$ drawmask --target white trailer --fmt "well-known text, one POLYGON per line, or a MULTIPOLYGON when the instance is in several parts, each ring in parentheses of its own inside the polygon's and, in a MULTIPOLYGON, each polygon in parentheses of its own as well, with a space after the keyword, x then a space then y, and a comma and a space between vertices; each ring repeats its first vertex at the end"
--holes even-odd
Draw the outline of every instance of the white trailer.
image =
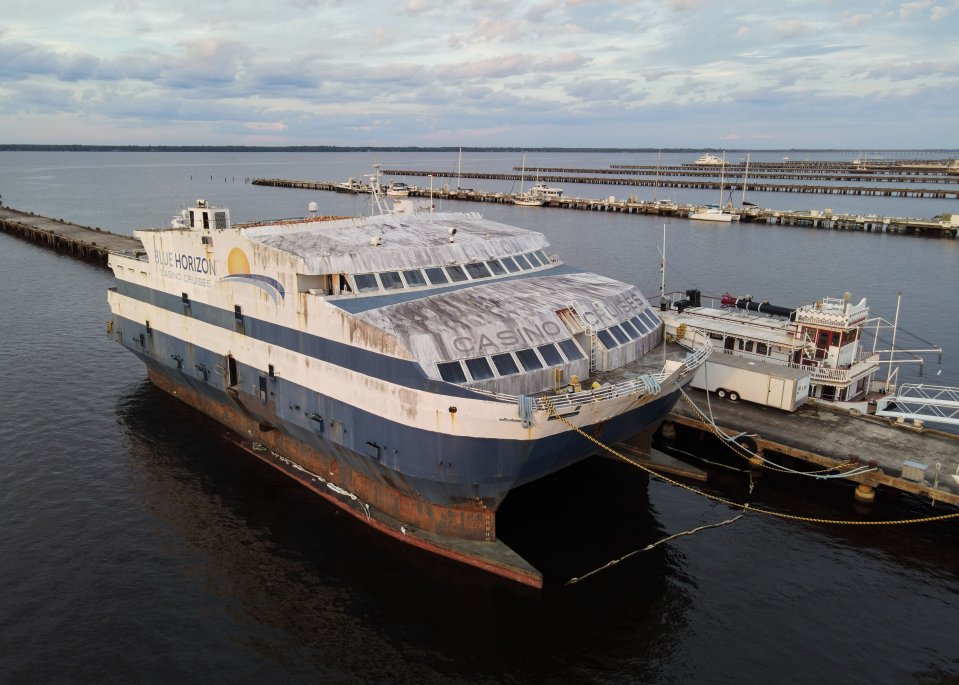
POLYGON ((715 393, 719 396, 735 401, 740 399, 788 411, 794 411, 805 402, 809 395, 811 375, 809 371, 734 355, 714 352, 693 378, 692 387, 715 393))

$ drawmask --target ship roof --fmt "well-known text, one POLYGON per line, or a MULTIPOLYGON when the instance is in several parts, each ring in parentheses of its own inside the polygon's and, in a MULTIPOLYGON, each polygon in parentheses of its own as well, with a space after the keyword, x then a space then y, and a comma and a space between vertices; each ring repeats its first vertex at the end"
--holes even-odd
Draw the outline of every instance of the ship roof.
POLYGON ((423 213, 393 214, 318 222, 310 221, 244 226, 244 237, 271 248, 291 254, 301 259, 307 272, 319 274, 340 273, 358 273, 453 263, 464 263, 543 249, 549 245, 542 234, 488 220, 476 213, 453 213, 433 214, 423 213))
POLYGON ((405 340, 417 353, 419 358, 430 358, 434 353, 426 350, 439 350, 440 358, 455 358, 462 356, 448 346, 456 337, 466 335, 479 339, 486 334, 492 350, 498 349, 497 337, 504 331, 521 331, 533 325, 543 336, 543 342, 553 342, 570 337, 571 332, 560 313, 574 305, 591 310, 602 325, 610 325, 640 312, 648 303, 636 286, 592 273, 550 270, 515 280, 490 281, 436 294, 422 290, 422 297, 400 302, 384 302, 383 306, 366 309, 355 314, 360 318, 405 340), (542 326, 549 321, 553 326, 542 326))

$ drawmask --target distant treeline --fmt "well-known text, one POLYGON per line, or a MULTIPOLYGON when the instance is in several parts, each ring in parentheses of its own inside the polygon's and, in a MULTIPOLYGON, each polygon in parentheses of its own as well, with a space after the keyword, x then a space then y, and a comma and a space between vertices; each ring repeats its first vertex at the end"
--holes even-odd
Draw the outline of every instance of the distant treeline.
MULTIPOLYGON (((218 146, 172 145, 143 146, 139 145, 6 144, 0 143, 0 151, 48 151, 59 152, 82 151, 127 152, 416 152, 519 152, 625 153, 667 153, 742 152, 756 151, 748 149, 690 147, 686 148, 651 148, 565 147, 488 147, 476 146, 466 147, 444 146, 431 147, 417 146, 332 146, 328 145, 302 146, 256 146, 226 145, 218 146)), ((837 153, 856 152, 852 150, 829 149, 766 149, 758 151, 795 153, 826 152, 837 153)), ((871 150, 870 154, 883 153, 900 153, 914 150, 871 150)), ((925 152, 956 152, 953 150, 921 150, 925 152)))

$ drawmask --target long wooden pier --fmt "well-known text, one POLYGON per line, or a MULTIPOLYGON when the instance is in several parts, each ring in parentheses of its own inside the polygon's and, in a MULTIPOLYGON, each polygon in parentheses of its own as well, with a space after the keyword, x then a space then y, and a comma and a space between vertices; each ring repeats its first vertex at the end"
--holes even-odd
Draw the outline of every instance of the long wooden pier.
MULTIPOLYGON (((783 226, 874 233, 887 233, 928 237, 959 238, 959 224, 917 218, 885 217, 870 215, 835 214, 828 210, 786 211, 749 207, 738 210, 742 221, 783 226)), ((615 198, 593 199, 563 197, 547 201, 543 207, 631 214, 649 214, 687 219, 691 213, 699 209, 700 205, 682 204, 666 201, 640 201, 634 198, 621 200, 615 198)), ((512 194, 458 188, 442 187, 437 189, 413 188, 409 194, 417 197, 490 203, 512 204, 512 194)), ((257 185, 310 190, 353 193, 369 193, 369 186, 361 186, 348 189, 338 183, 322 181, 310 181, 283 179, 253 179, 251 183, 257 185)))
POLYGON ((12 209, 7 207, 0 207, 0 227, 4 232, 30 240, 60 252, 105 265, 110 252, 142 249, 142 242, 134 237, 117 234, 97 228, 91 228, 12 209))
POLYGON ((742 401, 732 402, 711 396, 708 405, 704 391, 688 390, 689 396, 699 412, 681 399, 667 419, 680 431, 689 431, 699 437, 713 433, 708 417, 728 436, 740 436, 739 443, 775 462, 779 454, 816 469, 834 469, 839 472, 857 467, 871 467, 875 470, 848 476, 848 480, 859 484, 858 492, 868 498, 879 486, 917 495, 931 501, 959 506, 959 472, 959 436, 929 427, 831 408, 821 404, 807 404, 790 413, 742 401))
MULTIPOLYGON (((803 184, 786 184, 755 182, 751 177, 746 184, 746 191, 796 193, 937 199, 959 199, 959 188, 925 188, 904 186, 896 187, 876 187, 841 185, 803 184)), ((545 183, 571 183, 595 185, 610 185, 691 189, 719 190, 721 185, 727 189, 742 190, 742 183, 728 180, 724 183, 704 178, 701 173, 680 179, 597 176, 583 176, 564 174, 547 176, 539 175, 538 180, 545 183)), ((456 176, 461 179, 500 180, 520 181, 521 173, 464 172, 456 176)), ((449 172, 417 170, 391 169, 380 171, 385 176, 450 178, 449 172)), ((526 177, 530 177, 530 170, 526 169, 526 177)))

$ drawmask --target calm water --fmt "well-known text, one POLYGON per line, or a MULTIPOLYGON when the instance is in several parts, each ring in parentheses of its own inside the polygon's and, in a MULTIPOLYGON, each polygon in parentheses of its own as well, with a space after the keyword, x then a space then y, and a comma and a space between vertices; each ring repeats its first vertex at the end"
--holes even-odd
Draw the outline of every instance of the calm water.
MULTIPOLYGON (((111 682, 556 683, 806 683, 811 682, 954 683, 959 681, 959 537, 955 523, 924 526, 840 529, 748 516, 733 524, 657 547, 579 585, 564 587, 562 581, 671 533, 730 518, 736 512, 600 460, 525 489, 503 506, 501 534, 554 579, 540 596, 402 547, 376 534, 225 443, 221 428, 147 384, 143 366, 104 335, 111 273, 0 234, 0 369, 6 382, 0 426, 0 681, 16 683, 111 682)), ((903 326, 946 348, 941 377, 927 364, 928 381, 959 386, 959 312, 954 297, 959 244, 945 241, 758 226, 717 227, 677 221, 668 224, 669 286, 746 294, 789 306, 849 290, 891 320, 898 290, 904 293, 903 326)), ((366 173, 374 154, 348 154, 0 153, 0 191, 9 206, 122 232, 166 223, 175 211, 198 196, 230 208, 235 221, 301 215, 311 200, 330 213, 363 213, 364 198, 253 187, 243 179, 264 176, 338 180, 366 173)), ((648 294, 657 290, 662 222, 652 218, 450 203, 448 209, 480 209, 489 217, 543 231, 566 261, 636 283, 648 294)), ((859 517, 848 488, 765 477, 756 488, 752 502, 810 516, 859 517)), ((954 203, 899 200, 882 209, 867 198, 829 198, 835 210, 923 217, 958 210, 954 203)), ((455 155, 377 155, 383 164, 454 169, 455 155)), ((889 496, 877 503, 875 516, 906 518, 930 511, 923 503, 889 496)), ((585 167, 650 160, 543 155, 526 163, 585 167)), ((817 208, 822 198, 772 194, 755 202, 777 208, 817 208)), ((747 496, 738 476, 717 473, 711 486, 737 500, 747 496)), ((520 161, 494 154, 472 161, 464 154, 463 168, 504 169, 520 161)), ((649 194, 651 189, 583 188, 578 196, 649 194)))

